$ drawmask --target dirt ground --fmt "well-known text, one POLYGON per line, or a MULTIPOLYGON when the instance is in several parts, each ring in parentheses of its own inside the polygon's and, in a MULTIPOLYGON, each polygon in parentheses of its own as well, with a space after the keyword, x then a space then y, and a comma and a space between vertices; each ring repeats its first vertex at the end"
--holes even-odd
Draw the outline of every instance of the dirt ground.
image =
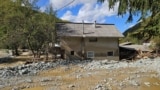
MULTIPOLYGON (((142 71, 136 72, 140 69, 138 68, 131 68, 131 67, 115 69, 111 70, 102 69, 90 70, 85 70, 84 68, 77 65, 70 65, 68 66, 62 66, 52 69, 47 70, 40 72, 35 76, 33 76, 23 77, 23 79, 29 78, 31 81, 27 82, 23 82, 18 84, 14 86, 7 86, 2 89, 5 90, 105 90, 107 89, 96 89, 96 88, 98 84, 100 88, 102 86, 108 88, 107 90, 156 90, 160 90, 160 78, 155 77, 153 77, 157 75, 157 72, 152 71, 150 72, 140 72, 142 71), (135 80, 133 81, 138 81, 138 83, 130 82, 133 78, 135 80), (15 87, 20 87, 20 89, 12 89, 15 87)), ((1 67, 0 68, 5 67, 20 65, 24 63, 24 61, 23 60, 15 59, 18 60, 10 63, 5 64, 7 63, 0 64, 1 67)), ((16 78, 15 81, 16 83, 16 78)))
MULTIPOLYGON (((5 78, 7 82, 12 81, 12 84, 8 83, 8 85, 2 88, 0 88, 0 90, 160 90, 160 77, 156 77, 158 76, 158 72, 153 71, 149 71, 147 72, 141 71, 141 68, 137 67, 129 67, 114 69, 84 69, 84 67, 77 65, 71 65, 73 64, 66 66, 61 66, 40 72, 36 75, 30 76, 26 76, 14 77, 10 79, 5 78)), ((21 65, 31 58, 30 56, 19 56, 5 63, 0 63, 0 68, 13 67, 21 65)), ((6 54, 2 54, 1 56, 5 55, 6 54)), ((0 82, 2 82, 1 79, 0 82)))

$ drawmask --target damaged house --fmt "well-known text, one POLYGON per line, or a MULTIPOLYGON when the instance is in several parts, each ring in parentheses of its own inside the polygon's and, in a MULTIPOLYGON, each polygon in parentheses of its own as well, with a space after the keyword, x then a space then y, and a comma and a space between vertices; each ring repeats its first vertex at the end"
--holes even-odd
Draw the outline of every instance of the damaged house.
POLYGON ((102 59, 119 60, 119 38, 124 36, 116 29, 116 28, 114 24, 100 24, 95 22, 93 23, 72 23, 68 22, 70 23, 58 23, 56 24, 57 36, 59 39, 60 44, 61 48, 64 52, 65 56, 65 58, 70 59, 95 59, 99 60, 102 59))
POLYGON ((121 59, 132 60, 142 58, 147 58, 151 57, 151 53, 152 51, 149 47, 148 45, 140 45, 134 44, 130 42, 127 42, 120 44, 120 59, 123 60, 121 59))

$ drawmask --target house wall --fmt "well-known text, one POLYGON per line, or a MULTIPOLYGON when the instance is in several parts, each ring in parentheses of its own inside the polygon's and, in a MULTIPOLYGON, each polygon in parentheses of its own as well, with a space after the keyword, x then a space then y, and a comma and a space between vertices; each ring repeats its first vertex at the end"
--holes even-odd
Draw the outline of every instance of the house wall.
POLYGON ((64 45, 64 43, 62 44, 66 47, 62 47, 67 51, 65 52, 69 55, 71 51, 74 51, 75 52, 75 56, 81 57, 82 55, 83 49, 85 53, 84 54, 85 57, 87 57, 87 52, 89 51, 93 51, 95 56, 94 55, 94 59, 104 59, 115 60, 119 60, 119 49, 118 38, 97 38, 97 42, 89 42, 89 39, 91 38, 86 38, 82 39, 84 38, 73 37, 75 38, 71 37, 66 37, 61 39, 66 43, 64 45), (107 56, 107 52, 109 52, 112 51, 114 52, 114 56, 107 56))
POLYGON ((109 59, 115 60, 119 60, 119 49, 118 38, 97 38, 97 42, 89 42, 89 38, 86 38, 85 41, 85 50, 87 54, 87 51, 94 51, 95 57, 94 59, 108 59, 111 60, 109 59), (113 51, 114 55, 115 56, 108 56, 107 53, 111 51, 113 51))
POLYGON ((66 57, 67 59, 69 58, 72 59, 70 58, 75 59, 81 59, 82 54, 81 56, 82 50, 82 45, 81 41, 82 43, 82 38, 72 37, 63 37, 62 36, 61 41, 60 45, 61 43, 61 48, 65 50, 66 57), (74 51, 74 55, 71 55, 71 51, 74 51))

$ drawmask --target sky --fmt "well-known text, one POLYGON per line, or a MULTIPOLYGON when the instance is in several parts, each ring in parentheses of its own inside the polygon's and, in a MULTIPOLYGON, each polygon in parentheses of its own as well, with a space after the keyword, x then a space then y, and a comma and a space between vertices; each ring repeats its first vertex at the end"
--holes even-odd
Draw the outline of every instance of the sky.
POLYGON ((97 0, 38 0, 40 1, 36 4, 41 8, 39 9, 43 12, 45 11, 47 7, 51 5, 57 13, 57 15, 60 19, 65 20, 67 20, 73 22, 80 22, 84 21, 86 23, 94 23, 95 20, 98 23, 111 24, 115 24, 115 25, 119 31, 123 33, 125 30, 135 25, 137 22, 140 16, 139 15, 135 16, 133 21, 129 23, 126 22, 128 17, 128 14, 123 15, 123 16, 117 16, 119 3, 117 3, 114 7, 114 9, 109 9, 108 4, 108 0, 107 0, 103 3, 98 3, 97 0))

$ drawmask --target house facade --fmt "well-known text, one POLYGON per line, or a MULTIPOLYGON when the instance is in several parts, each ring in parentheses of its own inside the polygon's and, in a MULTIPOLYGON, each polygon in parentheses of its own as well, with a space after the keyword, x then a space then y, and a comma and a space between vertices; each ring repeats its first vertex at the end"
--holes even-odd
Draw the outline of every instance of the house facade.
POLYGON ((65 50, 65 54, 66 58, 71 59, 94 59, 98 60, 105 59, 115 60, 119 60, 119 38, 124 36, 115 28, 114 24, 99 24, 95 22, 96 23, 85 23, 81 22, 83 23, 58 23, 56 24, 57 36, 58 36, 60 40, 60 44, 62 49, 65 50))

